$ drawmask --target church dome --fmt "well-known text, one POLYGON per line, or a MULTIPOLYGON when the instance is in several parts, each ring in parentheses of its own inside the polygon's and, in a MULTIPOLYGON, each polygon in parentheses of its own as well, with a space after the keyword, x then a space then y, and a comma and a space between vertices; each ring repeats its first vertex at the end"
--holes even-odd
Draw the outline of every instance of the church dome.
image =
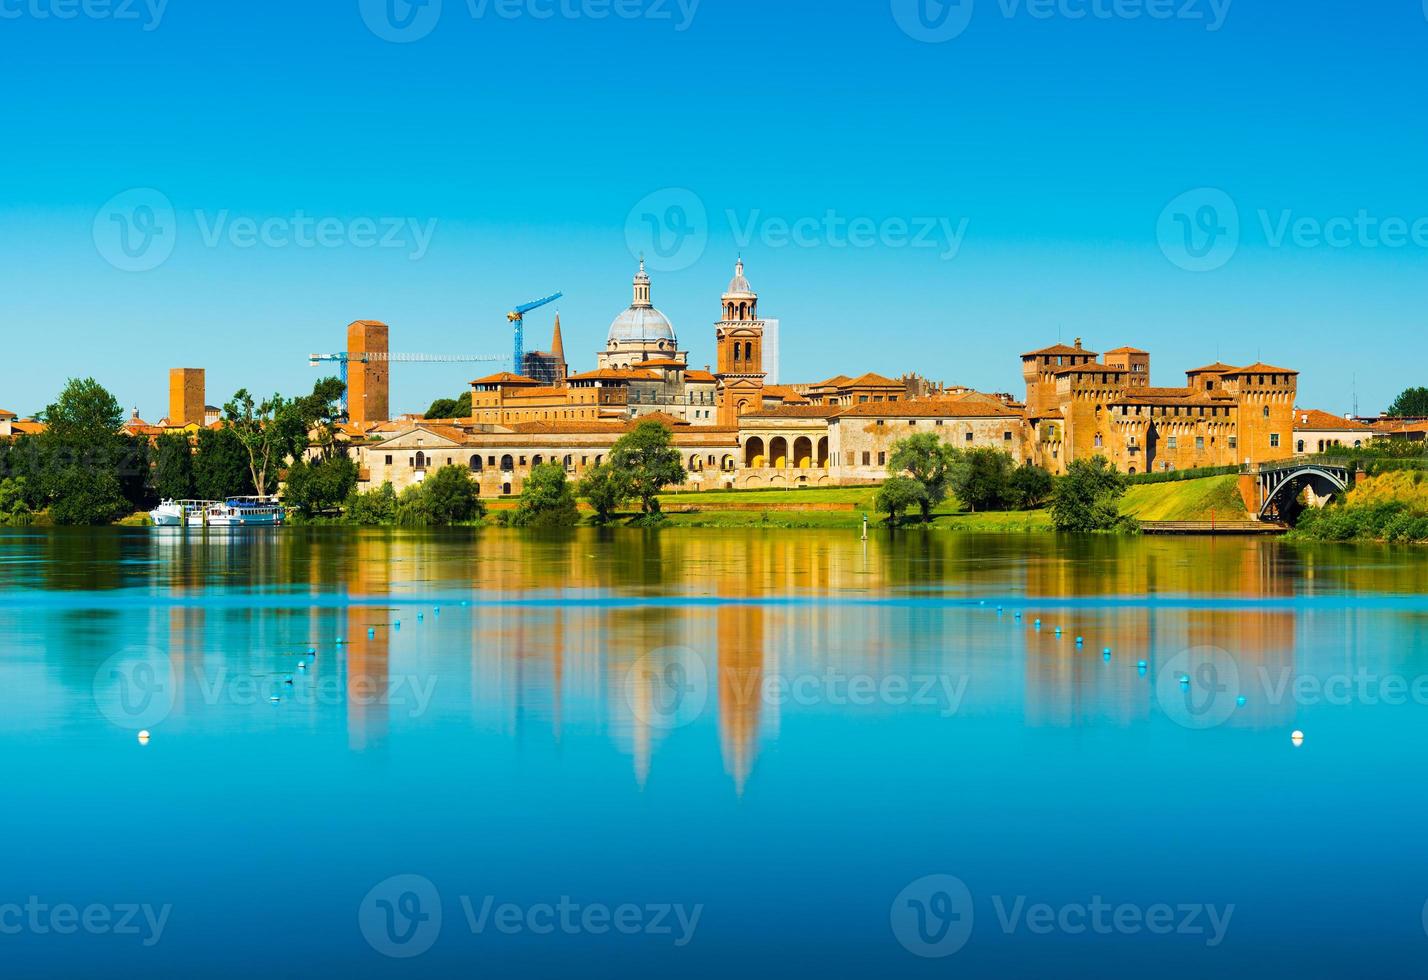
POLYGON ((751 296, 755 295, 744 273, 744 266, 740 257, 736 265, 735 273, 726 291, 726 295, 735 296, 751 296))
POLYGON ((654 307, 636 307, 632 306, 620 314, 612 323, 608 337, 608 342, 631 343, 654 343, 665 341, 673 345, 676 339, 674 329, 666 317, 654 307))

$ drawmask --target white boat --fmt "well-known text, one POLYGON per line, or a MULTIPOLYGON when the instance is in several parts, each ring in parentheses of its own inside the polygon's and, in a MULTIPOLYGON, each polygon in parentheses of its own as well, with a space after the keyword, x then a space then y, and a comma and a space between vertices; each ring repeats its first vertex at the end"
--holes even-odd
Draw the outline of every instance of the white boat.
MULTIPOLYGON (((275 497, 231 497, 220 503, 214 503, 202 512, 198 523, 212 527, 269 526, 281 526, 285 517, 284 510, 275 497)), ((190 525, 195 523, 191 516, 190 525)))
POLYGON ((200 500, 163 500, 158 507, 149 513, 154 526, 182 526, 195 523, 202 525, 202 514, 209 508, 218 504, 218 501, 200 500))
POLYGON ((232 497, 222 501, 190 500, 165 500, 149 514, 155 526, 220 527, 259 526, 280 526, 285 518, 285 511, 274 497, 232 497))

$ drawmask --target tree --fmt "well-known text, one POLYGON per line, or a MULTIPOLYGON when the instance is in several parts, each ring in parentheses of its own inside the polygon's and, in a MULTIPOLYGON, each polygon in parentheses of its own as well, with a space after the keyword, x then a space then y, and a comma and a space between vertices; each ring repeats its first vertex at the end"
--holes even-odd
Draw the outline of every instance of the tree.
POLYGON ((610 465, 624 473, 629 482, 629 496, 639 498, 644 515, 656 515, 661 511, 657 495, 667 486, 683 483, 687 477, 678 451, 672 447, 672 432, 660 422, 649 420, 638 423, 632 431, 623 436, 614 444, 609 455, 610 465))
POLYGON ((320 514, 336 512, 354 491, 358 478, 358 465, 345 455, 338 455, 310 462, 300 456, 289 469, 284 496, 285 503, 296 509, 305 517, 312 517, 320 514))
POLYGON ((1119 515, 1118 501, 1125 491, 1127 481, 1105 457, 1097 456, 1090 459, 1076 460, 1070 464, 1066 475, 1056 482, 1051 509, 1052 522, 1058 530, 1082 533, 1134 528, 1134 522, 1119 515))
POLYGON ((1028 462, 1015 470, 1011 475, 1009 488, 1010 506, 1019 509, 1038 509, 1051 497, 1054 486, 1054 478, 1048 470, 1028 462))
POLYGON ((468 389, 458 399, 443 398, 435 399, 424 415, 427 420, 441 419, 458 419, 471 417, 471 393, 468 389))
POLYGON ((253 483, 246 449, 233 429, 225 427, 218 429, 203 429, 198 432, 197 451, 193 461, 194 477, 194 491, 200 499, 220 500, 230 496, 254 495, 257 491, 253 483))
POLYGON ((153 482, 155 490, 161 498, 171 500, 191 499, 195 493, 195 481, 193 451, 188 436, 180 433, 170 433, 158 437, 154 450, 154 461, 153 482))
POLYGON ((471 478, 465 467, 452 465, 443 467, 420 483, 408 488, 399 498, 396 511, 397 525, 414 527, 429 526, 446 526, 478 520, 484 516, 485 508, 479 497, 479 487, 471 478))
POLYGON ((905 475, 918 483, 923 491, 917 501, 924 522, 931 521, 931 510, 946 498, 949 490, 951 471, 959 457, 957 450, 944 442, 935 433, 921 433, 894 443, 888 465, 889 473, 895 477, 905 475))
POLYGON ((564 466, 558 462, 550 462, 533 468, 523 486, 518 506, 512 519, 512 525, 526 527, 570 527, 578 523, 579 515, 574 492, 567 478, 564 466))
POLYGON ((0 526, 29 524, 31 510, 28 500, 27 479, 17 476, 0 479, 0 526))
POLYGON ((1391 417, 1398 417, 1419 418, 1428 417, 1428 387, 1409 387, 1400 393, 1388 409, 1386 414, 1391 417))
POLYGON ((346 518, 349 523, 371 526, 391 524, 395 521, 397 509, 397 499, 393 486, 389 481, 381 486, 366 492, 352 491, 346 502, 346 518))
POLYGON ((875 506, 878 511, 889 515, 887 520, 890 525, 897 525, 906 509, 916 506, 921 506, 925 503, 927 491, 924 485, 914 478, 903 476, 893 476, 886 480, 879 489, 875 497, 875 506))
POLYGON ((577 492, 594 509, 596 522, 602 524, 609 522, 623 502, 629 498, 630 492, 629 482, 624 473, 614 469, 610 464, 606 463, 589 470, 578 486, 577 492))
MULTIPOLYGON (((329 377, 317 381, 311 393, 294 401, 293 410, 297 421, 307 430, 311 443, 320 448, 324 459, 331 457, 336 450, 336 429, 341 411, 341 403, 347 388, 339 378, 329 377)), ((294 456, 301 451, 302 446, 296 445, 291 449, 294 456)))
POLYGON ((949 480, 952 492, 973 511, 1006 509, 1011 499, 1011 483, 1015 465, 1010 455, 1004 451, 983 446, 959 454, 959 465, 955 466, 949 480))
POLYGON ((245 387, 239 390, 223 407, 224 425, 236 435, 247 453, 251 480, 259 493, 267 493, 270 487, 269 478, 286 459, 294 442, 293 423, 295 414, 290 403, 279 393, 258 403, 245 387))
POLYGON ((89 466, 69 466, 57 475, 57 482, 65 488, 63 493, 53 499, 50 506, 50 516, 55 523, 61 525, 98 525, 111 523, 131 512, 130 501, 125 497, 119 479, 114 472, 89 466))
POLYGON ((115 397, 92 378, 69 380, 56 402, 48 406, 42 416, 46 426, 46 434, 62 441, 83 444, 92 444, 115 437, 124 423, 123 408, 115 397))

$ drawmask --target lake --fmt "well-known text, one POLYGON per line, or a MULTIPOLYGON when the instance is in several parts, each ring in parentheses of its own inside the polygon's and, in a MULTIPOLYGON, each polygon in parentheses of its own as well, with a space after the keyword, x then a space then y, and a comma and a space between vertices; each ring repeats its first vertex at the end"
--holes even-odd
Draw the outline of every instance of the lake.
POLYGON ((1096 538, 820 531, 585 530, 547 537, 494 529, 437 532, 290 528, 275 532, 20 529, 0 532, 0 827, 0 959, 11 976, 723 976, 752 970, 816 975, 1035 976, 1071 973, 1307 977, 1408 969, 1427 963, 1424 732, 1428 717, 1428 552, 1241 539, 1096 538))

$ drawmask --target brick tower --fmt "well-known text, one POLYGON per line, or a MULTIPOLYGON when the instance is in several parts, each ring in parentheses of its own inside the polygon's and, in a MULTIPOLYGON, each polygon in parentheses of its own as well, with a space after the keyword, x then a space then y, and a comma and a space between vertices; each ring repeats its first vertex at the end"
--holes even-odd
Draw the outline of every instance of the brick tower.
POLYGON ((201 368, 173 368, 169 374, 169 406, 168 425, 177 428, 193 425, 201 427, 205 424, 205 370, 201 368))
POLYGON ((348 328, 348 393, 349 420, 355 424, 369 424, 387 421, 389 417, 389 363, 384 359, 367 361, 361 356, 368 354, 387 354, 389 350, 389 326, 377 321, 355 321, 348 328))
POLYGON ((741 415, 762 408, 762 390, 764 386, 763 354, 764 324, 758 317, 757 308, 758 298, 744 275, 744 267, 741 257, 737 262, 734 276, 722 298, 722 319, 716 324, 717 378, 719 385, 719 425, 736 426, 741 415))

